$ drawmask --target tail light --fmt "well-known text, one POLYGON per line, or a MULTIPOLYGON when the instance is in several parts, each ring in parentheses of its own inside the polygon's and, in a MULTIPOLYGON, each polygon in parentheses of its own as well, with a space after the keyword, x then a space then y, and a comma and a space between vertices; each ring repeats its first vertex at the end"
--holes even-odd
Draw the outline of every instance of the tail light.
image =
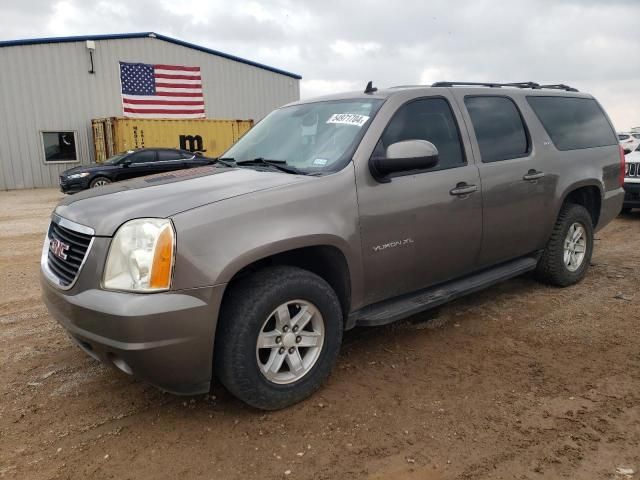
POLYGON ((619 180, 620 186, 623 186, 624 182, 625 174, 625 155, 624 150, 622 146, 619 146, 620 162, 620 167, 619 180))

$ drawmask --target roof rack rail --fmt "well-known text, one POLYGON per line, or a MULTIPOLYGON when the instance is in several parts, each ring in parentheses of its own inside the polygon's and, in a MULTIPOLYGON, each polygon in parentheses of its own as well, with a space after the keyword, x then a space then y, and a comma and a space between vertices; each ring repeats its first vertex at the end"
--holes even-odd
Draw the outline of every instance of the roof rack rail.
POLYGON ((551 89, 558 89, 567 91, 572 92, 579 92, 579 90, 577 89, 564 84, 549 84, 547 85, 541 85, 540 88, 551 89))
POLYGON ((555 84, 541 85, 535 82, 518 82, 506 83, 484 82, 452 82, 445 81, 441 82, 436 82, 431 85, 433 87, 442 87, 465 86, 483 86, 493 88, 509 87, 537 89, 556 89, 574 92, 578 92, 578 90, 565 84, 555 84))

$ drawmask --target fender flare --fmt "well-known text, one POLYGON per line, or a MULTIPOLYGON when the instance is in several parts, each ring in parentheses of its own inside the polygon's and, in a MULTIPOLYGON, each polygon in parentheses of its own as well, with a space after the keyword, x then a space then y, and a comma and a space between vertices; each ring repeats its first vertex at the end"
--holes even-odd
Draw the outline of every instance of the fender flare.
POLYGON ((338 237, 332 235, 320 234, 311 235, 284 239, 259 245, 239 257, 231 259, 220 272, 215 283, 228 283, 239 271, 256 262, 276 255, 303 248, 327 246, 335 248, 341 252, 351 273, 356 269, 348 243, 338 237))

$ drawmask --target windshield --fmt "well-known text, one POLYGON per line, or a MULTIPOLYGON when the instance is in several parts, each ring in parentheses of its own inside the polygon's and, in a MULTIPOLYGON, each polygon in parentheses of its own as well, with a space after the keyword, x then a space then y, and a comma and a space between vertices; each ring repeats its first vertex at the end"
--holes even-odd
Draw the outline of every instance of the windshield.
POLYGON ((220 158, 240 163, 258 159, 286 162, 286 164, 306 173, 318 172, 322 173, 340 170, 349 160, 376 112, 382 103, 380 99, 353 99, 347 100, 318 102, 285 107, 272 112, 247 133, 220 158))
POLYGON ((130 151, 126 152, 125 152, 117 154, 111 157, 103 162, 105 164, 114 165, 116 164, 125 157, 131 153, 130 151))

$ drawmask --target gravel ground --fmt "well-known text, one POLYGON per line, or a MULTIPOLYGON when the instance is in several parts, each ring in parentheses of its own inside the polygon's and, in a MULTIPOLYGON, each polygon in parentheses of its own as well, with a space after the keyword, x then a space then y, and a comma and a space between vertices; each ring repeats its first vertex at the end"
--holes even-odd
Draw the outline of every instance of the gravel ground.
POLYGON ((219 479, 455 479, 640 478, 640 281, 640 212, 619 218, 598 234, 593 266, 583 283, 563 290, 542 286, 526 275, 393 326, 349 332, 334 374, 321 391, 307 401, 286 410, 267 414, 245 407, 217 386, 211 395, 185 398, 169 395, 98 363, 73 346, 47 312, 40 299, 38 276, 40 250, 50 211, 62 195, 52 189, 0 193, 0 477, 24 479, 75 478, 155 479, 160 478, 219 479))

